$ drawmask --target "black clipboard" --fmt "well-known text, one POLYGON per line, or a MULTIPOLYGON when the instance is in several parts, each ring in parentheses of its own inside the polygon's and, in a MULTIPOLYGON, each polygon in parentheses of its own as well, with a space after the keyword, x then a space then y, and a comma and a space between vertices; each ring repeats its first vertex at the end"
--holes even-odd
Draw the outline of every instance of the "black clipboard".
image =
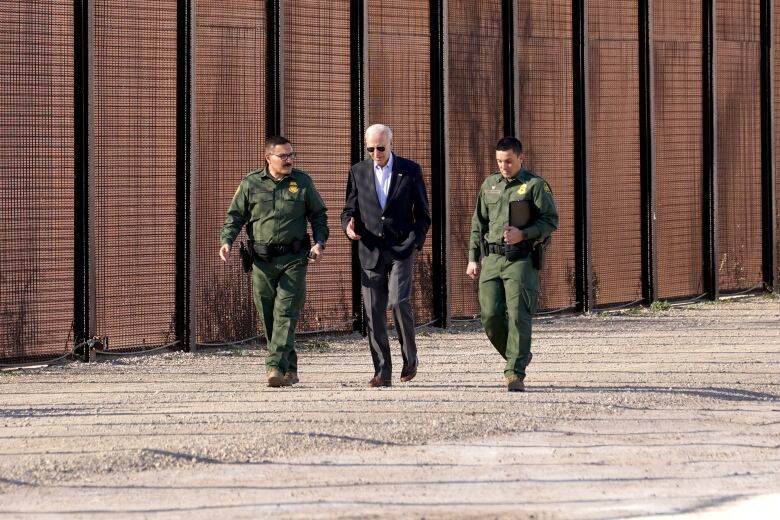
POLYGON ((509 226, 515 227, 519 229, 523 229, 529 225, 532 217, 532 206, 530 201, 526 200, 515 201, 509 202, 509 218, 508 220, 509 226))

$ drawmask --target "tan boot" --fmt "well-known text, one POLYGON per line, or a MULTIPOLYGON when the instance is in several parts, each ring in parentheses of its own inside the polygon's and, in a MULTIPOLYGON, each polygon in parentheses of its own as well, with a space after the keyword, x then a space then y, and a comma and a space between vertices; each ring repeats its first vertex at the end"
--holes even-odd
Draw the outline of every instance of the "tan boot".
POLYGON ((290 386, 295 384, 299 382, 299 377, 298 379, 297 371, 290 370, 285 373, 283 378, 286 386, 290 386))
POLYGON ((268 370, 267 374, 268 382, 268 387, 274 387, 289 386, 289 383, 285 383, 284 374, 279 368, 273 368, 268 370))
POLYGON ((507 388, 509 392, 523 392, 525 389, 524 382, 524 378, 515 374, 511 374, 506 376, 507 384, 507 388))

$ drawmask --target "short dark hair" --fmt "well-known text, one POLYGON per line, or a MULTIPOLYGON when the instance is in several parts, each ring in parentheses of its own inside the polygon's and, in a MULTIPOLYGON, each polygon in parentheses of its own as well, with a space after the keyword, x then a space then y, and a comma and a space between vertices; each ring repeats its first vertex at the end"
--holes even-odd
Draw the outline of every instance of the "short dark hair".
POLYGON ((522 143, 515 137, 508 136, 500 139, 497 143, 495 147, 496 151, 511 151, 518 155, 522 154, 522 143))
POLYGON ((289 140, 284 137, 280 135, 274 135, 267 138, 265 144, 265 150, 268 154, 272 151, 275 146, 291 144, 289 140))

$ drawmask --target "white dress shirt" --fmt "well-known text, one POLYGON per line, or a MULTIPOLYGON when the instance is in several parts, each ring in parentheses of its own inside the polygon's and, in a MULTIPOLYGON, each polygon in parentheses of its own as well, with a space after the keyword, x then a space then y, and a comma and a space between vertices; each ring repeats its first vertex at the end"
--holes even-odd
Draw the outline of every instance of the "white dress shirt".
POLYGON ((390 187, 393 162, 394 158, 392 154, 391 154, 387 164, 383 167, 379 166, 375 161, 374 163, 375 185, 378 198, 381 208, 384 209, 386 205, 390 187))

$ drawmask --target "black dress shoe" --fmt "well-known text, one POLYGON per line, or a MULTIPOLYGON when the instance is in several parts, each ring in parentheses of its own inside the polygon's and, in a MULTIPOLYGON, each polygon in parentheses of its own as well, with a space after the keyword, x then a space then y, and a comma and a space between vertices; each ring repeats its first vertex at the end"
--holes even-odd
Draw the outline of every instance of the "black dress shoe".
POLYGON ((410 381, 416 376, 417 372, 417 365, 416 363, 413 365, 404 365, 401 373, 400 382, 406 382, 410 381))
POLYGON ((392 383, 389 377, 387 378, 383 378, 380 376, 374 376, 369 382, 369 386, 374 388, 379 387, 390 387, 392 383))

